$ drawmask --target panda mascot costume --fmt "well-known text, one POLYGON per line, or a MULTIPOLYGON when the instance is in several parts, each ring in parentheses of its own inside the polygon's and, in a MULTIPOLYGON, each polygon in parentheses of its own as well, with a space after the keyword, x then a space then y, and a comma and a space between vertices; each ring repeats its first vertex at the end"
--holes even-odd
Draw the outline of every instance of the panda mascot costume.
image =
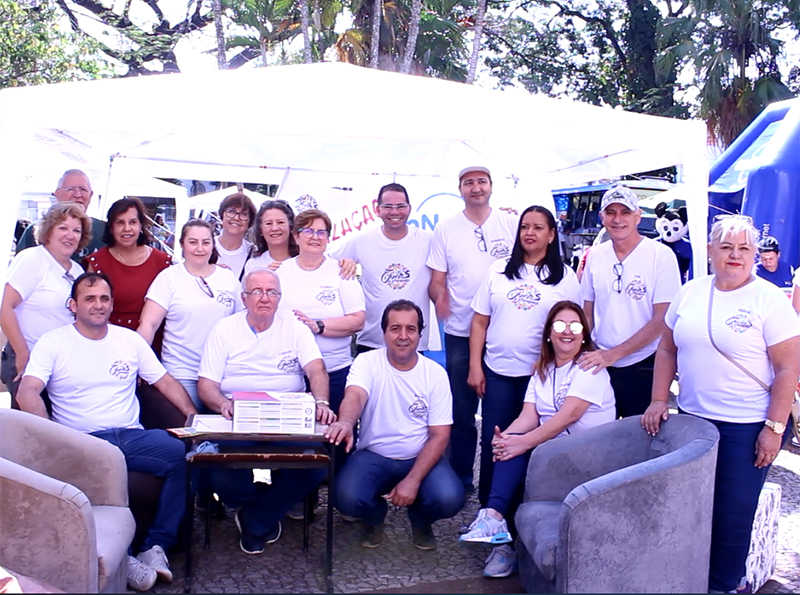
POLYGON ((658 241, 666 244, 674 252, 678 262, 682 283, 685 283, 690 276, 692 257, 691 245, 688 239, 688 217, 686 207, 681 207, 676 210, 669 210, 665 202, 660 202, 655 209, 656 218, 655 228, 659 236, 658 241))

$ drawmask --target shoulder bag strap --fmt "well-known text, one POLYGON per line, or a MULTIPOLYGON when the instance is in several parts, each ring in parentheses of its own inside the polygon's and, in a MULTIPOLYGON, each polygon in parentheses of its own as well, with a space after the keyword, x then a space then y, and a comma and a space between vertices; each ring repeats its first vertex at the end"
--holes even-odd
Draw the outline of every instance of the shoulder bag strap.
POLYGON ((772 388, 769 386, 726 353, 721 350, 714 341, 712 330, 712 312, 714 292, 714 280, 712 279, 710 286, 709 301, 708 306, 707 327, 709 339, 712 345, 717 351, 742 372, 759 385, 764 390, 769 393, 772 388))

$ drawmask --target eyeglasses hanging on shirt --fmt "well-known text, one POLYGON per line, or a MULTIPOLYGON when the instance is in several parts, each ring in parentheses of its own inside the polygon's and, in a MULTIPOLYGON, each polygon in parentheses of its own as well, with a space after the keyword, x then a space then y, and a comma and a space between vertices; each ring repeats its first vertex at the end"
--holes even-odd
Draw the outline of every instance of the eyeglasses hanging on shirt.
POLYGON ((213 299, 214 297, 213 291, 207 282, 203 277, 197 276, 199 277, 195 277, 196 281, 205 294, 213 299))
POLYGON ((478 247, 481 252, 487 252, 487 246, 484 234, 481 225, 480 225, 475 228, 474 233, 478 241, 478 247))
POLYGON ((613 265, 613 272, 616 277, 612 284, 612 290, 617 293, 622 293, 623 283, 622 279, 623 271, 623 264, 619 262, 613 265))

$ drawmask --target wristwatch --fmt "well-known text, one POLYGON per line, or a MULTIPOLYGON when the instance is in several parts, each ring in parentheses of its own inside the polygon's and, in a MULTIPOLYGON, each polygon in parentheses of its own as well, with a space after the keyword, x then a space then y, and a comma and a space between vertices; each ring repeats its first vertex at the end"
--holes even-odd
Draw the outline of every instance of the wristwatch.
POLYGON ((767 419, 764 424, 771 429, 774 433, 779 435, 783 435, 786 429, 786 424, 778 421, 767 419))
POLYGON ((319 330, 320 331, 316 334, 322 335, 325 329, 325 325, 323 321, 321 320, 317 320, 315 321, 319 330))

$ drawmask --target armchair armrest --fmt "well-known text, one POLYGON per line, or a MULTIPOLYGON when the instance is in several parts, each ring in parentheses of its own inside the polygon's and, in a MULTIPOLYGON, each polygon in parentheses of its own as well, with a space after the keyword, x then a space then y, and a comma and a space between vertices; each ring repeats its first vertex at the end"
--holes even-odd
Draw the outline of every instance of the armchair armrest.
POLYGON ((98 592, 98 560, 95 523, 91 505, 85 494, 73 486, 39 473, 0 457, 0 491, 3 495, 3 504, 0 508, 0 524, 3 536, 0 540, 0 563, 21 573, 47 582, 67 592, 98 592))
POLYGON ((631 417, 601 425, 579 433, 550 440, 536 447, 531 456, 527 470, 524 501, 563 501, 574 488, 596 478, 647 459, 650 437, 641 427, 639 417, 631 417))
POLYGON ((85 493, 92 505, 128 506, 127 481, 127 468, 123 454, 117 447, 105 441, 43 418, 25 412, 0 408, 0 456, 44 475, 74 486, 85 493))

